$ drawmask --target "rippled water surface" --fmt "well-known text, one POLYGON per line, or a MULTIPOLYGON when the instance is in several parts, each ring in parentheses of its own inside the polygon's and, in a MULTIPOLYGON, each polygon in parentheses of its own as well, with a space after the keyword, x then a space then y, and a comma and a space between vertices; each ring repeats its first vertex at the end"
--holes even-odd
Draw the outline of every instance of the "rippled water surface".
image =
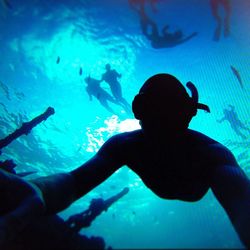
MULTIPOLYGON (((74 169, 87 160, 97 151, 106 139, 115 134, 139 128, 138 121, 121 106, 111 103, 113 113, 104 108, 95 97, 90 102, 84 79, 89 76, 99 80, 105 71, 105 65, 110 64, 111 68, 122 74, 120 81, 124 97, 130 104, 142 84, 149 76, 161 72, 172 73, 184 83, 191 81, 199 88, 200 101, 210 106, 211 114, 200 111, 189 127, 202 132, 224 144, 232 150, 242 168, 250 177, 249 131, 241 129, 243 136, 237 134, 228 121, 218 122, 223 116, 223 110, 230 105, 234 106, 239 119, 249 130, 250 70, 250 20, 249 15, 250 3, 246 0, 231 0, 230 35, 226 37, 222 34, 217 42, 213 38, 216 25, 208 0, 163 0, 153 1, 153 7, 148 0, 144 1, 146 14, 162 29, 167 23, 169 32, 182 30, 184 38, 194 32, 199 33, 186 42, 170 48, 153 48, 141 28, 137 7, 140 1, 134 1, 134 7, 129 4, 128 0, 58 0, 1 0, 0 15, 0 138, 3 138, 26 122, 41 114, 50 106, 55 109, 55 114, 34 128, 28 135, 24 135, 4 148, 0 160, 13 159, 17 165, 16 172, 37 171, 33 174, 24 178, 28 179, 74 169)), ((87 208, 91 199, 98 197, 108 198, 126 186, 130 186, 130 192, 94 221, 92 226, 81 231, 85 235, 98 235, 104 237, 107 244, 115 248, 183 248, 220 248, 225 247, 236 248, 242 246, 227 217, 210 192, 200 201, 196 203, 162 200, 154 195, 132 171, 125 167, 118 171, 105 182, 60 214, 63 218, 87 208)), ((111 95, 109 86, 103 81, 100 85, 111 95)), ((219 13, 224 19, 225 13, 223 8, 219 8, 219 13)))

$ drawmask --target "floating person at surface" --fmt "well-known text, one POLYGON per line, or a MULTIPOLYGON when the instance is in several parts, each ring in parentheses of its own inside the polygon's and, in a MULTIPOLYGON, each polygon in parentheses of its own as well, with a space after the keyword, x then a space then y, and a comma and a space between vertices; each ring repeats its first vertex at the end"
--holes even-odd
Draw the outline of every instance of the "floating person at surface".
POLYGON ((86 90, 89 96, 89 100, 92 101, 92 96, 96 97, 96 98, 104 108, 113 114, 116 114, 116 112, 109 106, 108 102, 111 102, 118 105, 120 104, 107 92, 103 89, 101 88, 100 83, 103 80, 98 80, 90 77, 90 76, 85 78, 85 81, 87 85, 86 90))
POLYGON ((250 248, 250 183, 249 179, 237 162, 232 152, 220 143, 201 133, 188 128, 190 122, 200 108, 209 111, 207 106, 198 102, 198 92, 193 84, 189 82, 187 86, 192 92, 191 98, 181 82, 173 76, 168 74, 157 74, 147 80, 133 100, 132 107, 135 118, 140 121, 141 129, 118 134, 108 139, 94 156, 80 166, 66 173, 60 173, 27 181, 0 170, 0 190, 6 190, 1 195, 0 212, 1 216, 0 231, 0 244, 15 236, 28 223, 38 217, 48 214, 58 213, 102 183, 123 166, 127 166, 139 176, 147 187, 161 198, 179 200, 187 202, 198 202, 210 189, 223 208, 245 247, 250 248), (18 191, 19 196, 13 195, 18 191))
POLYGON ((224 33, 224 37, 228 37, 230 34, 230 28, 231 10, 231 1, 229 0, 210 0, 210 5, 212 12, 213 17, 214 17, 217 24, 216 28, 215 29, 213 39, 214 41, 218 41, 220 40, 222 27, 223 25, 224 33), (222 20, 222 18, 219 13, 220 11, 219 6, 223 7, 225 14, 224 20, 222 20))
POLYGON ((130 114, 132 110, 129 104, 126 100, 122 95, 122 89, 120 84, 117 78, 121 78, 122 75, 115 70, 116 69, 111 69, 111 68, 110 64, 106 64, 105 69, 106 67, 106 72, 102 75, 102 79, 100 80, 107 82, 109 85, 114 98, 116 99, 116 101, 122 105, 126 112, 130 114))
POLYGON ((220 123, 224 121, 228 121, 231 127, 235 132, 235 133, 243 139, 246 139, 250 137, 250 129, 245 125, 243 123, 239 118, 235 110, 235 107, 232 105, 228 105, 228 108, 225 108, 223 111, 224 116, 220 119, 219 119, 216 121, 220 123), (244 135, 241 131, 242 130, 244 130, 248 132, 249 134, 248 136, 244 135))
POLYGON ((176 46, 186 42, 197 35, 199 33, 195 32, 194 32, 188 36, 184 37, 183 38, 183 33, 180 29, 174 32, 168 32, 169 26, 165 25, 162 30, 161 34, 160 35, 159 29, 155 21, 154 21, 146 14, 145 9, 143 4, 141 4, 139 9, 135 11, 137 11, 139 15, 140 19, 140 23, 142 32, 146 38, 150 41, 151 41, 151 46, 156 49, 167 48, 175 47, 176 46))
POLYGON ((124 188, 122 191, 115 195, 105 200, 101 198, 93 199, 92 198, 91 203, 88 209, 81 213, 70 216, 66 222, 71 228, 74 232, 79 232, 82 228, 89 227, 98 215, 100 215, 103 211, 107 211, 110 206, 121 198, 126 194, 129 192, 129 188, 124 188))

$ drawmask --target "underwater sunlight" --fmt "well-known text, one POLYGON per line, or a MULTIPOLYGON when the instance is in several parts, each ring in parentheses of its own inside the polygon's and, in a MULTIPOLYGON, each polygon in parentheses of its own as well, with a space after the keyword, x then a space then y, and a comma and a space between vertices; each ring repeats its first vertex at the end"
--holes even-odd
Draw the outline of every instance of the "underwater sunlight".
MULTIPOLYGON (((115 135, 141 129, 140 122, 134 116, 131 103, 143 84, 150 76, 160 73, 167 73, 176 76, 185 87, 189 81, 195 84, 199 92, 199 102, 207 104, 211 112, 198 111, 197 115, 191 122, 189 127, 206 135, 221 143, 231 150, 240 166, 250 179, 250 73, 250 19, 249 15, 250 5, 249 0, 85 0, 21 0, 0 0, 0 141, 26 124, 24 132, 0 148, 0 167, 8 163, 17 176, 29 181, 36 178, 74 170, 93 157, 108 139, 115 135)), ((62 226, 67 231, 66 223, 76 230, 77 226, 74 215, 88 213, 92 202, 109 201, 108 206, 97 214, 90 223, 77 229, 78 237, 74 241, 81 245, 86 237, 102 248, 102 242, 90 237, 99 237, 105 242, 105 246, 113 249, 180 248, 227 248, 236 249, 244 247, 229 218, 210 189, 198 202, 187 202, 176 199, 170 200, 160 198, 145 185, 146 181, 140 178, 138 173, 125 165, 116 171, 106 180, 55 216, 53 221, 47 221, 51 230, 44 234, 40 233, 37 242, 41 242, 41 249, 51 249, 45 243, 45 239, 54 238, 54 245, 62 238, 58 228, 62 226)), ((29 250, 27 243, 35 235, 25 231, 19 250, 29 250)), ((151 148, 156 152, 163 144, 151 144, 151 148)), ((174 104, 166 105, 165 110, 173 109, 174 104)), ((159 117, 154 116, 153 123, 157 123, 159 117)), ((92 243, 86 247, 70 249, 88 249, 92 243)), ((187 88, 189 96, 194 93, 187 88)), ((176 161, 182 158, 179 154, 176 161)), ((161 132, 155 130, 155 135, 161 132)))

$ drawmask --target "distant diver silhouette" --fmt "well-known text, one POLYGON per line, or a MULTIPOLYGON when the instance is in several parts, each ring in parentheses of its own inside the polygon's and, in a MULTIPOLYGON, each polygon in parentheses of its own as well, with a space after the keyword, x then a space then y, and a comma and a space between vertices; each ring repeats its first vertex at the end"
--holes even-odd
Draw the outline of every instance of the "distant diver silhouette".
POLYGON ((102 81, 104 81, 109 84, 110 88, 114 98, 115 98, 118 103, 120 103, 127 113, 129 114, 132 112, 131 107, 124 97, 122 95, 122 89, 120 84, 117 78, 121 78, 119 77, 123 76, 114 69, 111 69, 111 68, 110 64, 106 64, 105 69, 106 67, 106 71, 102 76, 102 81))
POLYGON ((217 25, 214 32, 213 40, 215 41, 219 41, 220 39, 222 27, 223 25, 224 33, 224 37, 228 37, 230 34, 230 28, 231 10, 231 1, 229 0, 210 0, 210 5, 212 12, 213 17, 214 17, 217 24, 215 25, 217 25), (220 5, 225 11, 225 16, 223 21, 222 18, 219 13, 219 9, 220 5))
POLYGON ((235 107, 232 105, 228 105, 228 108, 225 108, 223 111, 224 116, 220 119, 217 120, 217 122, 222 123, 220 122, 227 121, 228 121, 231 127, 237 135, 241 137, 242 139, 246 139, 249 138, 250 134, 250 129, 246 126, 243 123, 239 118, 235 110, 235 107), (241 130, 244 130, 248 132, 249 133, 248 137, 241 132, 241 130))
POLYGON ((34 118, 32 120, 28 122, 24 122, 21 127, 15 130, 15 131, 4 138, 2 139, 0 139, 0 150, 4 147, 5 147, 13 141, 22 135, 28 135, 35 126, 36 126, 43 121, 45 121, 50 116, 54 114, 55 112, 54 108, 50 107, 48 107, 45 112, 34 118))
POLYGON ((111 102, 117 105, 119 105, 119 103, 107 92, 102 88, 101 88, 100 84, 102 80, 98 80, 90 77, 90 76, 85 78, 85 81, 87 85, 86 90, 89 96, 89 100, 92 101, 92 96, 94 96, 100 103, 104 108, 113 114, 117 114, 116 113, 109 105, 108 102, 111 102))
POLYGON ((78 214, 75 214, 71 216, 67 219, 66 223, 70 225, 71 229, 75 232, 79 232, 82 228, 89 227, 96 217, 102 213, 103 211, 107 211, 110 206, 121 198, 126 194, 129 192, 129 188, 124 188, 122 191, 106 200, 105 200, 101 198, 92 199, 89 208, 83 212, 78 214))
POLYGON ((140 19, 140 23, 142 32, 147 39, 151 42, 151 46, 156 49, 167 48, 175 47, 176 46, 186 42, 197 35, 199 33, 195 32, 194 32, 188 36, 184 37, 183 38, 183 33, 180 29, 174 32, 168 32, 169 26, 165 25, 162 30, 161 34, 160 35, 159 29, 155 21, 154 21, 146 14, 145 9, 143 4, 141 4, 139 9, 135 9, 139 15, 140 19))

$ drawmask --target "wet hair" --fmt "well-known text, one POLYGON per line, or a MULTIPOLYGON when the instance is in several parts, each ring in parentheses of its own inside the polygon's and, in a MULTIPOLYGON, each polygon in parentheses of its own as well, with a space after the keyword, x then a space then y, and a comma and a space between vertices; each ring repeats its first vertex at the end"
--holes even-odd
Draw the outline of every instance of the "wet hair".
POLYGON ((160 119, 167 114, 170 119, 168 120, 178 120, 182 123, 187 127, 192 117, 196 115, 198 109, 202 109, 210 112, 208 106, 203 104, 198 103, 198 92, 195 86, 190 82, 187 83, 187 87, 191 90, 192 97, 189 96, 185 88, 177 78, 172 75, 163 73, 161 74, 157 74, 151 77, 144 83, 139 92, 135 97, 132 104, 132 108, 135 118, 139 120, 144 121, 150 119, 158 118, 160 119))

